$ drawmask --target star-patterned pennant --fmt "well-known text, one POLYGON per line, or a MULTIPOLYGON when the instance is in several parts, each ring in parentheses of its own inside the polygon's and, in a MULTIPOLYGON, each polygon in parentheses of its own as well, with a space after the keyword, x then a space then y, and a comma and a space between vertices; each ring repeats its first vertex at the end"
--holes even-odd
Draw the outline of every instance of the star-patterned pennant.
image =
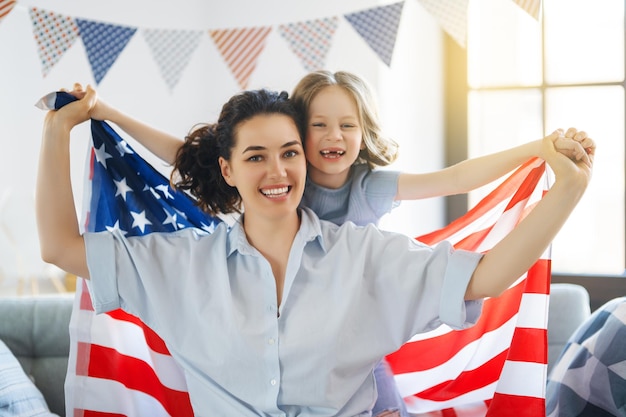
POLYGON ((79 28, 80 36, 85 46, 87 54, 96 83, 99 84, 137 30, 136 28, 109 24, 89 20, 75 19, 79 28))
POLYGON ((348 14, 344 16, 347 20, 368 44, 386 65, 390 66, 396 39, 399 23, 404 3, 403 1, 397 3, 348 14))
POLYGON ((211 37, 239 85, 243 89, 247 88, 249 79, 256 67, 257 60, 264 48, 266 39, 271 31, 271 27, 251 27, 239 29, 213 30, 209 31, 211 37))
POLYGON ((438 21, 443 30, 451 36, 460 46, 465 47, 467 32, 467 14, 468 0, 418 0, 425 9, 430 12, 433 17, 438 21))
POLYGON ((145 29, 142 32, 161 73, 171 92, 179 81, 183 72, 200 42, 203 31, 177 30, 145 29))
POLYGON ((514 2, 536 20, 539 20, 539 18, 541 7, 541 0, 513 0, 514 2))
POLYGON ((30 8, 29 13, 31 20, 33 33, 37 46, 42 69, 42 73, 44 77, 48 74, 51 69, 62 57, 68 49, 72 46, 79 35, 79 29, 72 18, 35 8, 30 8))
POLYGON ((2 21, 4 17, 6 17, 13 9, 15 5, 16 1, 14 0, 0 0, 0 21, 2 21))
POLYGON ((290 48, 299 58, 307 71, 313 71, 325 68, 325 59, 332 43, 333 36, 338 26, 339 19, 335 17, 328 18, 287 24, 279 26, 279 32, 284 39, 288 42, 290 48))

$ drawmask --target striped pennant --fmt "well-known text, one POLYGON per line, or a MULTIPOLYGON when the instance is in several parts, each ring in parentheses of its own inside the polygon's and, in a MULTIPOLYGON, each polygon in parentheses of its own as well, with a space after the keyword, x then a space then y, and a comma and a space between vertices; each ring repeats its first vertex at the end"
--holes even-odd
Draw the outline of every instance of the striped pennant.
POLYGON ((438 21, 443 30, 451 36, 461 47, 465 47, 466 43, 467 29, 467 14, 468 0, 418 0, 425 9, 430 12, 433 17, 438 21))
POLYGON ((539 18, 541 7, 541 0, 513 0, 514 2, 536 20, 539 20, 539 18))
MULTIPOLYGON (((545 413, 545 374, 547 366, 547 319, 550 264, 549 251, 499 297, 485 300, 482 317, 476 325, 466 330, 454 331, 444 326, 414 338, 388 358, 400 390, 411 412, 425 416, 505 416, 543 417, 545 413)), ((138 319, 120 310, 95 316, 85 282, 79 278, 70 326, 70 355, 65 388, 67 414, 80 417, 124 416, 193 416, 184 376, 161 339, 138 319)), ((89 157, 89 177, 86 182, 85 197, 91 202, 84 217, 86 230, 95 231, 116 228, 135 234, 173 230, 194 225, 210 233, 218 220, 206 216, 189 200, 169 188, 168 180, 143 160, 104 122, 92 121, 93 147, 89 157), (139 209, 149 221, 139 227, 129 217, 139 209)), ((545 163, 536 158, 528 161, 464 216, 442 229, 418 238, 431 245, 447 238, 455 247, 486 252, 523 219, 545 192, 540 181, 545 173, 545 163)))
POLYGON ((264 48, 266 39, 271 31, 271 27, 252 27, 240 29, 212 30, 209 33, 219 51, 238 83, 241 89, 246 89, 251 75, 256 67, 257 60, 264 48))
MULTIPOLYGON (((550 270, 549 250, 530 270, 500 296, 485 300, 482 314, 477 324, 465 330, 454 331, 445 325, 427 334, 417 336, 388 358, 400 391, 406 399, 409 411, 426 416, 468 415, 473 417, 484 416, 522 416, 543 417, 545 413, 545 375, 547 367, 547 319, 550 270)), ((464 216, 442 229, 417 238, 425 243, 434 244, 442 240, 449 240, 458 248, 482 252, 488 251, 522 220, 544 193, 545 181, 541 181, 544 175, 545 163, 536 158, 527 162, 464 216)))
POLYGON ((42 73, 44 77, 48 74, 51 69, 62 57, 68 49, 72 46, 79 35, 79 30, 72 17, 67 17, 33 7, 29 9, 29 13, 32 24, 33 34, 38 47, 38 52, 42 68, 42 73))
POLYGON ((348 21, 387 66, 390 66, 395 44, 400 19, 402 12, 404 1, 349 14, 344 16, 348 21))
POLYGON ((0 0, 0 21, 10 13, 14 7, 16 2, 15 0, 0 0))
POLYGON ((137 30, 135 28, 96 22, 90 20, 76 19, 82 40, 84 44, 96 83, 99 84, 137 30))
POLYGON ((325 59, 332 43, 332 38, 338 26, 339 20, 337 17, 294 23, 279 26, 279 32, 283 38, 287 41, 292 52, 296 54, 307 71, 314 71, 325 68, 325 59))
POLYGON ((163 78, 171 91, 172 91, 179 81, 183 72, 200 42, 203 31, 179 30, 145 29, 142 32, 148 46, 163 78))

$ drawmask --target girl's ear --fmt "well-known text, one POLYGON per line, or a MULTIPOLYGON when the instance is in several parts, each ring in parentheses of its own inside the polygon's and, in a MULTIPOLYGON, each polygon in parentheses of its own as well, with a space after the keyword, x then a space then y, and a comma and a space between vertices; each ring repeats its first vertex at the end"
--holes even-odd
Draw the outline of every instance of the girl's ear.
POLYGON ((231 177, 231 170, 230 166, 229 161, 228 161, 222 157, 219 157, 218 161, 220 166, 220 170, 223 177, 226 183, 232 187, 234 187, 234 183, 231 177))
POLYGON ((366 145, 364 140, 362 139, 361 141, 360 150, 366 150, 366 145))

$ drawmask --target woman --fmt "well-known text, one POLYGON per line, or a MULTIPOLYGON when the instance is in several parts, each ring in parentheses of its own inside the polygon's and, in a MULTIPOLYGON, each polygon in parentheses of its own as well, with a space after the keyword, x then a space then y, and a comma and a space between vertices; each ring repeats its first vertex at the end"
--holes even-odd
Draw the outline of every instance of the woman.
POLYGON ((230 230, 223 223, 210 235, 187 229, 173 233, 127 238, 115 231, 80 235, 69 175, 69 144, 71 128, 88 119, 98 97, 89 86, 83 98, 45 116, 37 189, 37 217, 43 259, 67 271, 90 279, 90 289, 96 310, 102 312, 121 307, 138 316, 165 340, 170 351, 184 370, 195 415, 369 416, 376 396, 373 369, 383 356, 394 351, 416 333, 426 331, 444 323, 459 329, 476 321, 482 297, 498 295, 528 269, 546 248, 582 196, 590 179, 594 150, 587 163, 572 160, 554 150, 560 131, 543 139, 542 156, 555 171, 556 183, 517 228, 485 255, 455 250, 445 242, 432 249, 408 237, 380 231, 373 226, 336 225, 320 220, 311 210, 299 207, 306 179, 306 164, 294 108, 285 95, 260 90, 237 94, 225 105, 217 123, 192 134, 176 156, 176 184, 190 191, 209 212, 229 213, 245 207, 245 213, 230 230))

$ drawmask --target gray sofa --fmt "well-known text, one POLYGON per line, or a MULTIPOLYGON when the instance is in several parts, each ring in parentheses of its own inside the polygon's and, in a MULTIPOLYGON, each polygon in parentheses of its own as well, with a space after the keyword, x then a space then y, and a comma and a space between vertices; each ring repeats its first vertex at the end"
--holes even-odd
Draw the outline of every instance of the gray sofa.
POLYGON ((61 416, 65 416, 64 382, 67 370, 69 350, 69 324, 74 297, 73 293, 66 295, 0 298, 0 338, 17 358, 25 371, 32 379, 44 396, 51 412, 61 416))
MULTIPOLYGON (((74 296, 69 295, 5 298, 0 298, 0 337, 18 359, 25 371, 33 378, 36 385, 42 392, 52 412, 65 417, 64 400, 64 382, 68 363, 69 345, 69 324, 74 296)), ((582 286, 571 284, 552 284, 548 326, 549 348, 549 366, 555 361, 568 338, 572 333, 590 314, 588 293, 582 286)))

